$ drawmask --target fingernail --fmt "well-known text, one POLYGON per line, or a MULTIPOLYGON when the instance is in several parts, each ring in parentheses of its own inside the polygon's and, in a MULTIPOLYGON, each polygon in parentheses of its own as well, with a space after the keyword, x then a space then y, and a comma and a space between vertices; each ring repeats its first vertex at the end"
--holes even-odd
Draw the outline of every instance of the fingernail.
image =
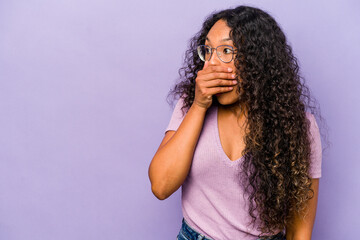
POLYGON ((235 78, 235 74, 230 75, 233 77, 231 78, 235 78))
POLYGON ((228 68, 228 72, 232 72, 232 68, 228 68))
POLYGON ((235 84, 238 82, 235 80, 233 80, 232 83, 235 84))

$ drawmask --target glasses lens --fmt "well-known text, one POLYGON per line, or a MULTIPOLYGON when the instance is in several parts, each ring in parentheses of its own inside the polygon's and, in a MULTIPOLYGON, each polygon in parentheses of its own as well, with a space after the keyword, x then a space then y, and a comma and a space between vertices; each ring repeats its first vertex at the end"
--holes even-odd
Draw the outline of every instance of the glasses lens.
POLYGON ((203 45, 201 45, 197 47, 197 51, 199 56, 202 61, 209 61, 211 56, 211 48, 207 46, 203 45))
POLYGON ((224 46, 219 46, 217 49, 217 54, 220 59, 224 62, 228 62, 232 61, 234 52, 234 50, 231 46, 223 45, 224 46))

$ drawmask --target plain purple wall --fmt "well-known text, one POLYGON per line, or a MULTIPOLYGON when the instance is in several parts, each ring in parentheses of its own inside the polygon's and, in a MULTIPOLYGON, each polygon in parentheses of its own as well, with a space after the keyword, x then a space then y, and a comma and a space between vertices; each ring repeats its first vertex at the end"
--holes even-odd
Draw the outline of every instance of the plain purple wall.
POLYGON ((271 13, 282 27, 300 63, 302 73, 321 107, 322 113, 329 126, 329 136, 332 146, 324 154, 317 215, 312 239, 320 240, 357 239, 360 209, 359 145, 360 121, 359 104, 360 14, 359 1, 259 1, 152 1, 78 0, 48 1, 36 0, 10 1, 0 0, 0 239, 12 240, 143 239, 175 239, 181 223, 180 189, 165 201, 159 201, 153 196, 148 176, 148 166, 163 137, 172 112, 165 99, 177 76, 189 38, 198 31, 203 20, 210 12, 242 4, 259 7, 271 13))

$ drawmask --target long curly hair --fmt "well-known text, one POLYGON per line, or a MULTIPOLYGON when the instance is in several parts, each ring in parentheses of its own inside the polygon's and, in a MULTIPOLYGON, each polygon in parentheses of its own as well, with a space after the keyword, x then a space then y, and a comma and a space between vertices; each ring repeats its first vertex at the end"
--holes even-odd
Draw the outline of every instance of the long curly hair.
MULTIPOLYGON (((167 97, 178 95, 184 97, 183 113, 188 110, 194 101, 195 93, 195 80, 198 71, 202 69, 204 64, 196 53, 196 47, 205 43, 205 39, 209 31, 218 20, 225 20, 230 29, 230 37, 238 50, 234 61, 237 77, 242 79, 236 87, 239 94, 239 105, 244 106, 248 110, 246 114, 246 126, 248 130, 244 139, 246 145, 243 152, 242 173, 242 178, 246 179, 245 189, 250 203, 249 214, 252 218, 252 224, 256 221, 255 209, 258 213, 260 224, 258 229, 261 233, 258 237, 267 237, 274 234, 274 230, 283 229, 290 221, 294 213, 303 211, 306 203, 313 195, 309 173, 310 156, 311 150, 308 135, 310 123, 306 116, 307 111, 319 116, 316 100, 312 98, 309 90, 299 72, 299 66, 282 30, 273 18, 267 13, 257 8, 248 6, 241 6, 213 13, 205 20, 201 29, 190 41, 189 48, 186 52, 183 67, 179 69, 180 80, 169 93, 167 97)), ((218 104, 215 96, 212 104, 218 104)))

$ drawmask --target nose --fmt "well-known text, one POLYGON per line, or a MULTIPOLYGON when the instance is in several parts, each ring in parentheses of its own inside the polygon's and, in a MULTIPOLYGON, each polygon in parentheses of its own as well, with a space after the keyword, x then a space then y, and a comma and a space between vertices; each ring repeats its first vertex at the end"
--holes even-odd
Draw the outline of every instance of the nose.
POLYGON ((211 57, 209 61, 209 65, 219 65, 221 60, 219 58, 217 54, 216 49, 212 49, 213 51, 211 57))

